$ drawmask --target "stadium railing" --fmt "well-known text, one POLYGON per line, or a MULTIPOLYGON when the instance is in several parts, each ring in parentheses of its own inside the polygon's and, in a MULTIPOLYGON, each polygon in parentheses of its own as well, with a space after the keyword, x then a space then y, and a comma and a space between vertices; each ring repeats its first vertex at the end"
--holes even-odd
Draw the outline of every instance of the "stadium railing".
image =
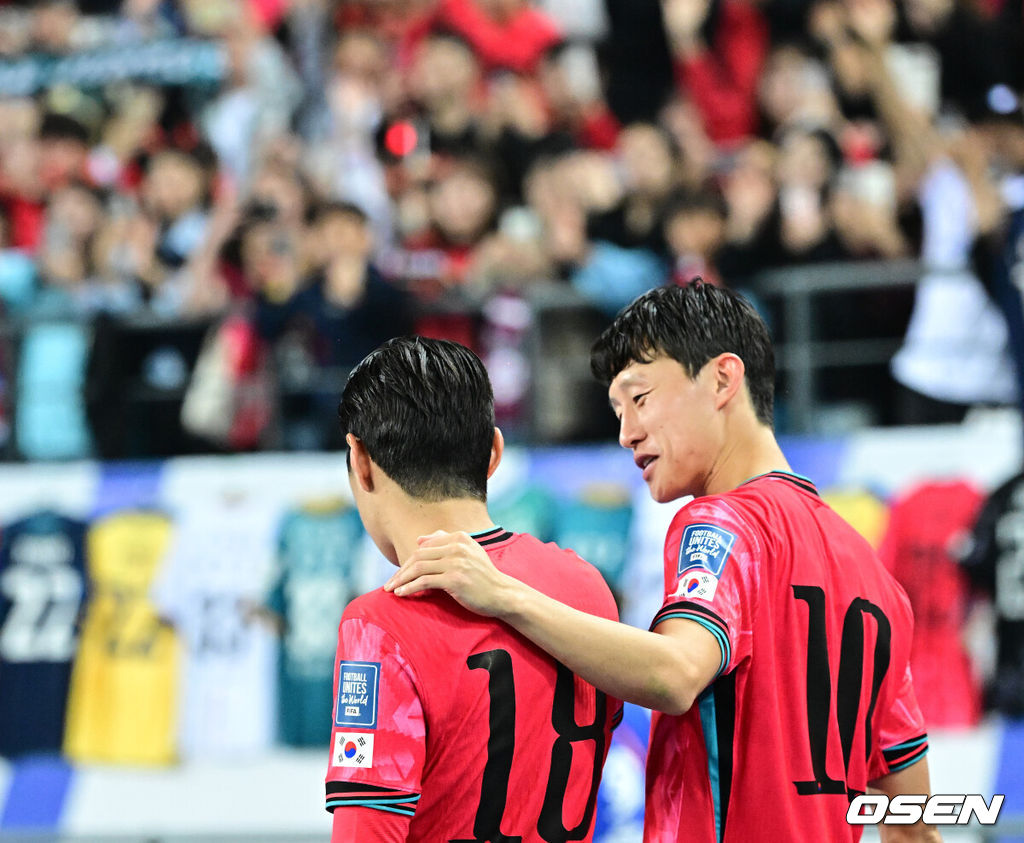
MULTIPOLYGON (((822 264, 774 270, 756 275, 748 286, 774 328, 781 390, 779 429, 786 433, 820 432, 821 411, 830 401, 827 387, 839 378, 826 370, 850 371, 851 367, 874 367, 882 378, 892 353, 899 347, 903 325, 883 337, 865 323, 863 332, 841 337, 824 336, 818 309, 830 297, 901 293, 909 314, 909 291, 923 272, 917 261, 867 262, 822 264)), ((530 324, 519 341, 529 383, 515 419, 505 420, 515 439, 536 444, 613 439, 615 429, 603 389, 593 381, 589 369, 589 346, 611 318, 564 283, 540 282, 528 286, 522 295, 532 311, 530 324)), ((194 363, 207 321, 162 319, 134 314, 113 321, 138 344, 157 343, 164 337, 179 343, 185 362, 194 363)), ((9 425, 17 418, 17 369, 19 342, 35 320, 6 318, 0 324, 0 350, 7 349, 6 359, 0 359, 0 375, 6 382, 6 414, 9 425)), ((155 389, 132 372, 121 400, 143 414, 160 405, 171 407, 180 400, 188 383, 168 384, 155 389)), ((278 394, 300 394, 342 386, 346 372, 317 370, 296 381, 283 372, 277 380, 278 394)), ((486 302, 469 295, 456 295, 427 306, 427 310, 464 311, 486 331, 486 302)), ((0 459, 22 459, 13 436, 0 445, 0 459)), ((93 331, 98 323, 85 319, 73 320, 93 331)), ((168 456, 166 452, 131 456, 168 456)), ((878 396, 863 396, 867 400, 878 400, 878 396)))

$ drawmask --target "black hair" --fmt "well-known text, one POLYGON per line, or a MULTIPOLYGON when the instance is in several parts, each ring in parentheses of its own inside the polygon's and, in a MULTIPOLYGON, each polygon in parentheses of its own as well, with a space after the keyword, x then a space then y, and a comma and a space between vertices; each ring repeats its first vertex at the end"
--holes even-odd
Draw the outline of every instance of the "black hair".
POLYGON ((48 112, 43 116, 38 133, 40 140, 70 140, 86 146, 90 143, 90 131, 84 124, 72 117, 62 113, 48 112))
POLYGON ((373 461, 411 497, 431 502, 459 498, 472 498, 486 502, 486 488, 495 423, 492 388, 484 365, 473 351, 453 341, 402 336, 388 341, 365 357, 349 375, 337 410, 342 434, 351 433, 360 439, 373 461))
POLYGON ((736 354, 745 364, 745 378, 757 418, 763 424, 772 427, 775 368, 773 349, 766 325, 748 301, 733 291, 704 283, 698 278, 686 286, 668 285, 653 289, 641 295, 619 313, 612 324, 596 340, 591 350, 591 369, 596 378, 607 385, 627 366, 635 362, 646 363, 664 355, 679 362, 690 377, 694 378, 707 362, 718 355, 727 352, 736 354))
POLYGON ((317 203, 309 208, 306 215, 308 224, 319 224, 336 215, 348 217, 355 220, 361 225, 365 225, 370 221, 367 213, 358 205, 351 202, 336 200, 330 200, 317 203))
POLYGON ((721 193, 712 187, 705 187, 698 190, 688 189, 680 189, 672 193, 667 202, 663 216, 666 223, 679 214, 694 214, 704 212, 712 214, 724 220, 728 215, 728 207, 721 193))

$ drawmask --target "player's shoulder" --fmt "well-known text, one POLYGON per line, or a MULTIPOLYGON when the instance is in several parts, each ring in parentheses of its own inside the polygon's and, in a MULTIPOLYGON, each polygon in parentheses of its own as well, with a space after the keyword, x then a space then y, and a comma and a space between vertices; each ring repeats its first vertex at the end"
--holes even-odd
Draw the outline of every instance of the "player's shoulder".
POLYGON ((545 542, 528 533, 517 533, 501 548, 490 552, 497 567, 545 593, 578 608, 607 615, 617 612, 611 590, 599 569, 572 549, 563 547, 553 542, 545 542))
POLYGON ((683 535, 692 536, 706 531, 726 537, 749 536, 757 532, 760 523, 764 518, 760 516, 757 498, 742 488, 721 493, 694 498, 681 506, 670 523, 669 534, 679 540, 683 535))
POLYGON ((601 575, 597 568, 572 549, 563 547, 552 541, 543 541, 529 533, 515 533, 504 547, 494 553, 500 558, 528 562, 531 567, 546 569, 553 569, 567 573, 587 577, 592 576, 603 582, 601 575))

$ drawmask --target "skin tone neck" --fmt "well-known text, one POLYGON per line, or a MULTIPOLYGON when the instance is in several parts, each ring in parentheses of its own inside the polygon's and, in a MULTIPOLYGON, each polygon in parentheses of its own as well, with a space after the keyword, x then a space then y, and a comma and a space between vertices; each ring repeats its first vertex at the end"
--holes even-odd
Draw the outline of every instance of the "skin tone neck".
POLYGON ((730 491, 753 477, 779 470, 791 472, 791 468, 776 440, 773 430, 758 420, 745 378, 745 365, 737 355, 723 354, 709 361, 698 374, 698 379, 710 383, 711 399, 716 410, 715 417, 717 451, 713 451, 710 469, 705 482, 705 494, 713 495, 730 491))
MULTIPOLYGON (((752 410, 748 413, 725 414, 724 424, 726 429, 723 445, 715 456, 705 484, 705 494, 712 495, 724 493, 737 487, 751 478, 774 471, 793 471, 776 441, 773 430, 757 421, 752 410)), ((749 407, 749 396, 744 396, 749 407)))
MULTIPOLYGON (((410 496, 370 458, 362 442, 351 434, 347 435, 350 452, 349 477, 356 503, 368 531, 381 551, 393 564, 401 566, 419 546, 418 538, 438 531, 475 533, 485 531, 495 526, 488 512, 486 502, 471 498, 451 498, 438 501, 428 501, 410 496)), ((503 450, 503 438, 496 427, 488 475, 489 479, 500 461, 503 450)))

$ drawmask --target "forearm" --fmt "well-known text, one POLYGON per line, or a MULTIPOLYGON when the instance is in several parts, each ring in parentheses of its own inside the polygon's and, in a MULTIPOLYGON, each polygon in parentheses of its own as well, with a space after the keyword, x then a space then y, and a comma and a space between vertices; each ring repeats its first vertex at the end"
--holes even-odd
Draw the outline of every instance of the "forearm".
POLYGON ((407 840, 411 819, 401 814, 357 806, 346 806, 335 810, 333 816, 331 843, 350 843, 355 840, 364 843, 402 843, 407 840))
POLYGON ((498 616, 582 678, 611 696, 671 714, 678 714, 687 710, 704 685, 700 666, 688 657, 684 647, 672 638, 585 613, 557 601, 510 577, 501 604, 506 607, 498 616))

